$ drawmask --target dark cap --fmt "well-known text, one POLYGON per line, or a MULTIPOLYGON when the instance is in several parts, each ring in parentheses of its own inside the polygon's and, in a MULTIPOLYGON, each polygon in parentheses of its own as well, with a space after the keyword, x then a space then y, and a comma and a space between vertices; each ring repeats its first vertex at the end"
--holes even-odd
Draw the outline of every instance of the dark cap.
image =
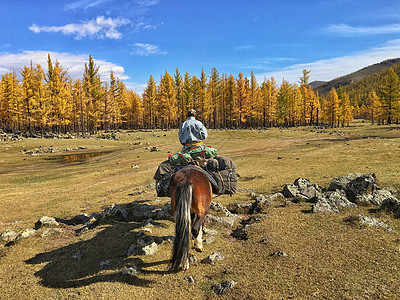
POLYGON ((192 109, 189 109, 188 111, 188 115, 187 113, 188 117, 195 116, 196 116, 197 112, 196 114, 196 110, 192 109))

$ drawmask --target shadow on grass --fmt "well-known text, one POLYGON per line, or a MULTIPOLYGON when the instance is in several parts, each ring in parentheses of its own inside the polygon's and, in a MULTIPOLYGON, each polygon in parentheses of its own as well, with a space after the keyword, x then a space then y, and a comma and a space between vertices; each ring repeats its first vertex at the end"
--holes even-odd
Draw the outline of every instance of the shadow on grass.
POLYGON ((127 251, 137 238, 134 233, 128 233, 132 230, 140 228, 142 224, 131 222, 116 222, 118 223, 107 224, 97 227, 98 231, 94 237, 90 239, 77 242, 45 253, 41 253, 26 261, 27 264, 33 264, 38 265, 46 263, 43 268, 34 274, 41 279, 41 284, 47 287, 54 288, 66 288, 86 286, 98 282, 121 282, 144 287, 149 286, 153 281, 142 278, 142 275, 151 274, 168 274, 168 260, 150 263, 146 263, 138 257, 127 257, 127 251), (134 265, 140 270, 137 277, 122 274, 121 269, 134 265), (148 268, 165 264, 165 270, 146 270, 148 268), (104 264, 105 261, 109 261, 108 265, 102 268, 100 263, 104 264))

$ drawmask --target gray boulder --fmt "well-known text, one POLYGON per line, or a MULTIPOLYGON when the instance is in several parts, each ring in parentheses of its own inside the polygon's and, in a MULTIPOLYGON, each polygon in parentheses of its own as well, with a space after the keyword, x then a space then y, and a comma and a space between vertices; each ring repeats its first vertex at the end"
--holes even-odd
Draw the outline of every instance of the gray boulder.
POLYGON ((124 268, 121 272, 122 275, 126 276, 135 277, 133 278, 137 277, 137 267, 135 266, 132 266, 124 268))
POLYGON ((201 262, 207 264, 215 264, 217 261, 222 260, 225 258, 221 253, 217 252, 213 252, 213 253, 202 260, 201 262))
POLYGON ((148 236, 142 236, 137 240, 136 244, 133 244, 128 250, 127 254, 128 256, 135 255, 151 255, 158 251, 158 246, 157 244, 152 237, 148 236))
POLYGON ((373 193, 373 197, 370 202, 374 205, 379 206, 381 206, 383 202, 387 199, 390 199, 397 200, 397 199, 390 190, 383 189, 381 190, 377 190, 373 193))
POLYGON ((17 233, 10 229, 5 230, 3 233, 1 233, 0 237, 3 241, 8 242, 14 241, 17 237, 17 233))
POLYGON ((346 197, 346 193, 342 190, 337 190, 335 191, 329 191, 324 193, 317 196, 317 203, 313 206, 312 210, 315 214, 315 212, 333 212, 338 213, 340 208, 354 208, 358 206, 354 203, 350 202, 346 197))
POLYGON ((282 194, 287 198, 291 198, 295 197, 300 193, 298 187, 294 184, 285 184, 284 189, 283 187, 282 194))
POLYGON ((106 208, 102 213, 101 211, 101 219, 104 220, 109 220, 124 221, 128 221, 129 219, 129 215, 127 211, 120 206, 114 203, 106 208))
POLYGON ((345 176, 336 177, 332 180, 328 189, 329 191, 340 190, 344 190, 346 193, 348 199, 353 202, 357 202, 357 197, 361 195, 373 193, 377 187, 375 184, 376 180, 376 177, 374 173, 360 174, 362 173, 352 173, 345 176))
POLYGON ((17 239, 24 238, 26 238, 34 234, 35 234, 36 230, 32 228, 27 228, 29 229, 26 229, 19 234, 18 233, 17 239))
POLYGON ((229 280, 222 283, 219 283, 213 286, 212 289, 217 295, 222 295, 231 290, 231 289, 238 283, 232 280, 229 280))
POLYGON ((381 209, 387 212, 393 213, 394 217, 396 218, 400 218, 400 201, 393 197, 392 198, 388 198, 383 201, 381 207, 381 209))
POLYGON ((42 216, 35 224, 35 228, 36 230, 43 227, 50 227, 59 226, 59 224, 54 217, 42 216))

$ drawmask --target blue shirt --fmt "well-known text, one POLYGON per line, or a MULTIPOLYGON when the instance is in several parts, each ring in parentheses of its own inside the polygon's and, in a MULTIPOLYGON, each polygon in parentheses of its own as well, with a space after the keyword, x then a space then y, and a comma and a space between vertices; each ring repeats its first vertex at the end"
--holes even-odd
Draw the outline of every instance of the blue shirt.
POLYGON ((182 145, 195 142, 200 142, 207 138, 208 135, 205 126, 199 121, 194 118, 196 117, 189 117, 186 121, 182 123, 179 129, 179 140, 182 145))

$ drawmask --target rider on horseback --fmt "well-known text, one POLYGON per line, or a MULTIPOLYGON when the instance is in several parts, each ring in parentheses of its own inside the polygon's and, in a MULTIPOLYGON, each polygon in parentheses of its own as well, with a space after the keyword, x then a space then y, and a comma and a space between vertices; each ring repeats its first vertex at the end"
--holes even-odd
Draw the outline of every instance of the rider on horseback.
POLYGON ((202 146, 204 141, 208 135, 207 130, 201 121, 196 120, 196 112, 194 109, 190 109, 187 114, 188 118, 185 122, 182 123, 179 129, 179 140, 183 147, 181 151, 183 153, 185 153, 202 146))

